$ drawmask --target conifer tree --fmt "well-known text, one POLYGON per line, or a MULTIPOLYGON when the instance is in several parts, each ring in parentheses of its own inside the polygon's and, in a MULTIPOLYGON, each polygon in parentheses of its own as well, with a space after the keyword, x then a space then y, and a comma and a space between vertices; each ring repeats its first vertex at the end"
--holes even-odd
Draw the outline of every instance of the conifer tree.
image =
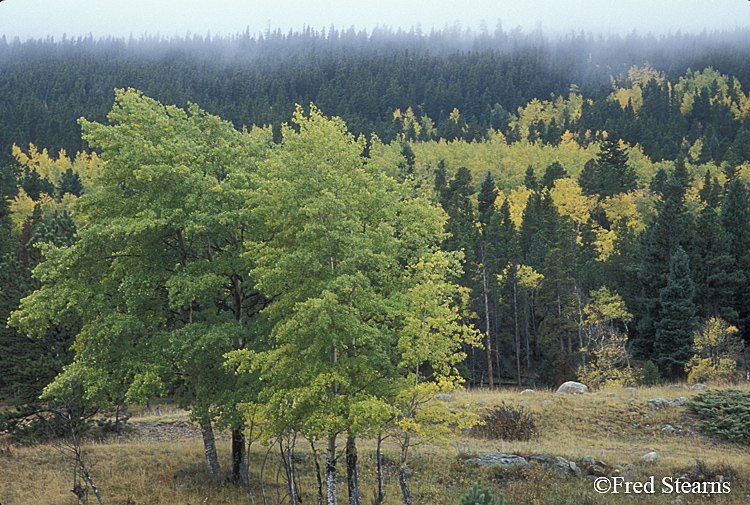
POLYGON ((686 250, 691 250, 693 222, 685 206, 685 188, 675 177, 670 177, 665 185, 663 197, 657 204, 657 214, 651 224, 644 233, 641 248, 641 260, 638 275, 642 288, 638 301, 640 318, 637 326, 638 334, 634 343, 638 354, 647 359, 655 358, 654 354, 655 322, 661 319, 659 308, 659 292, 667 285, 668 266, 677 249, 682 246, 686 250))
POLYGON ((684 249, 678 246, 670 261, 666 286, 660 291, 659 298, 660 320, 655 324, 656 332, 654 346, 656 360, 664 374, 672 376, 682 376, 684 372, 684 366, 692 354, 692 336, 696 320, 693 298, 695 290, 690 274, 689 259, 684 249))
MULTIPOLYGON (((750 307, 748 303, 750 295, 750 287, 747 282, 750 277, 750 205, 747 188, 738 177, 730 182, 727 193, 722 202, 720 214, 720 221, 726 238, 725 249, 731 258, 732 262, 729 274, 736 285, 732 298, 732 307, 737 313, 737 325, 743 338, 747 337, 750 326, 750 307)), ((730 323, 736 322, 730 319, 730 323)))
POLYGON ((494 389, 494 378, 492 358, 492 346, 490 317, 490 300, 495 298, 494 280, 497 276, 496 262, 492 253, 493 245, 491 224, 495 211, 495 201, 497 197, 497 189, 489 171, 481 186, 478 198, 478 218, 479 230, 476 250, 480 277, 481 301, 481 311, 484 315, 485 335, 485 346, 487 363, 489 390, 494 389))
MULTIPOLYGON (((638 187, 638 183, 635 170, 628 163, 628 154, 624 147, 620 145, 620 140, 611 136, 600 143, 600 150, 596 158, 586 162, 578 178, 578 183, 584 195, 591 196, 596 196, 600 201, 618 194, 630 192, 638 187)), ((609 230, 612 224, 601 209, 596 209, 592 214, 592 219, 605 229, 609 230)))

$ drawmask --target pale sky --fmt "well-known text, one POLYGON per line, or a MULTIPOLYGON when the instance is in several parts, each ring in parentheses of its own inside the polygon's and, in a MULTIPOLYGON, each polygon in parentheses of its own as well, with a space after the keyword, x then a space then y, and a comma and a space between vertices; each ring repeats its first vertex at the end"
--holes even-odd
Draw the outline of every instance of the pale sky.
POLYGON ((299 30, 306 26, 319 30, 333 26, 342 31, 349 28, 372 30, 375 26, 406 29, 418 26, 424 33, 458 23, 464 28, 480 29, 483 22, 491 33, 500 19, 506 32, 520 26, 525 34, 539 27, 549 36, 573 32, 608 33, 668 34, 679 31, 692 33, 750 26, 750 2, 746 0, 427 0, 249 0, 35 0, 0 0, 0 36, 5 35, 7 40, 15 38, 73 37, 92 35, 96 38, 110 36, 123 37, 159 34, 168 37, 190 34, 233 35, 249 29, 254 36, 268 29, 299 30))

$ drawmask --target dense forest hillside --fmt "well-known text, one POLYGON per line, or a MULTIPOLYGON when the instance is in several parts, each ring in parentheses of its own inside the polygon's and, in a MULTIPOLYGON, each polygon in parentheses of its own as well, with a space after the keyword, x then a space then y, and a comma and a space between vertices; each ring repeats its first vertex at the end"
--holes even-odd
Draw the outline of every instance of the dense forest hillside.
POLYGON ((356 437, 396 430, 402 437, 405 468, 410 436, 441 437, 445 426, 459 422, 450 411, 421 409, 438 392, 466 385, 536 387, 577 378, 595 389, 672 380, 736 382, 749 372, 750 312, 750 32, 599 39, 575 34, 557 40, 514 32, 341 32, 333 30, 250 37, 118 40, 0 41, 0 319, 11 323, 0 325, 0 391, 16 408, 0 415, 0 429, 28 437, 74 394, 80 417, 108 408, 119 414, 129 404, 172 394, 201 426, 210 472, 219 473, 212 425, 232 428, 232 478, 240 482, 247 427, 258 421, 271 437, 297 430, 316 442, 328 440, 330 461, 337 459, 336 436, 346 433, 356 457, 356 437))
MULTIPOLYGON (((711 155, 719 158, 736 137, 743 123, 725 107, 750 85, 750 35, 747 31, 693 35, 608 37, 574 34, 552 41, 539 33, 523 34, 518 31, 470 32, 456 28, 428 33, 378 30, 372 33, 334 30, 291 33, 270 32, 257 37, 246 34, 230 38, 190 37, 170 39, 106 40, 87 39, 11 41, 0 39, 0 148, 8 154, 13 143, 23 147, 32 142, 55 153, 61 149, 73 153, 85 148, 75 121, 81 116, 102 122, 113 100, 113 89, 133 87, 163 102, 185 107, 190 101, 237 125, 277 125, 290 119, 295 105, 313 102, 327 115, 341 116, 354 134, 375 132, 384 141, 393 140, 398 132, 393 123, 393 111, 411 108, 419 118, 429 118, 434 128, 424 131, 422 138, 482 139, 491 128, 508 133, 510 120, 531 102, 567 99, 572 91, 581 94, 583 110, 576 115, 535 122, 533 130, 521 134, 551 142, 567 129, 580 137, 588 131, 611 131, 631 144, 640 143, 654 160, 675 158, 685 138, 691 141, 704 136, 713 144, 711 155), (725 77, 720 83, 710 74, 689 90, 675 90, 681 80, 710 67, 725 77), (654 82, 629 78, 631 68, 648 66, 656 71, 654 82), (457 132, 448 119, 455 108, 469 127, 457 132), (626 94, 620 93, 614 103, 612 93, 634 85, 638 87, 630 109, 626 94), (691 109, 683 104, 685 93, 699 94, 697 106, 691 109)), ((508 138, 518 139, 518 131, 508 138)))

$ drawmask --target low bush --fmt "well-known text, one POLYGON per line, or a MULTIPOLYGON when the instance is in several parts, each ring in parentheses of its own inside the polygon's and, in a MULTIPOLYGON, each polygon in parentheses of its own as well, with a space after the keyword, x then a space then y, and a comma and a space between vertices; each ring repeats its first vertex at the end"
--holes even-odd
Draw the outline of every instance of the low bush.
POLYGON ((699 427, 703 431, 717 435, 731 442, 750 444, 750 392, 746 392, 728 389, 720 391, 709 391, 696 395, 689 404, 701 420, 699 427))
POLYGON ((533 415, 529 412, 521 405, 509 405, 504 402, 499 406, 487 411, 482 416, 482 424, 478 425, 473 428, 473 434, 492 439, 500 439, 508 441, 513 441, 520 440, 525 441, 529 440, 537 435, 537 427, 533 415))
POLYGON ((661 377, 658 369, 652 361, 648 361, 643 364, 641 371, 641 377, 639 381, 639 385, 656 385, 662 382, 662 378, 661 377))
POLYGON ((493 498, 491 489, 482 487, 481 479, 473 485, 465 495, 461 498, 460 505, 505 505, 505 501, 502 493, 499 493, 498 499, 493 498))

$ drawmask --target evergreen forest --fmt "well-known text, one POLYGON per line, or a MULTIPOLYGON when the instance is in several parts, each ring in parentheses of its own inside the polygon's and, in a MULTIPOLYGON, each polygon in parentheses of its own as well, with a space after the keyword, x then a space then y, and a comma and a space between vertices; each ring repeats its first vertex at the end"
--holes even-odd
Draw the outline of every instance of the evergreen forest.
MULTIPOLYGON (((0 320, 0 383, 0 394, 13 408, 0 414, 0 430, 30 438, 61 404, 80 418, 169 395, 177 399, 201 426, 210 471, 218 474, 213 427, 232 431, 232 476, 243 479, 243 452, 255 428, 266 433, 298 430, 335 462, 337 434, 347 436, 346 454, 356 456, 356 436, 376 437, 388 427, 400 429, 405 466, 411 437, 442 437, 437 425, 465 422, 448 411, 422 408, 434 395, 460 386, 538 388, 578 379, 593 388, 673 381, 743 381, 750 367, 750 32, 611 37, 573 34, 556 39, 504 30, 469 32, 456 27, 428 33, 411 30, 269 32, 259 36, 119 39, 0 40, 0 320)), ((327 486, 335 490, 336 464, 326 467, 327 486)))

